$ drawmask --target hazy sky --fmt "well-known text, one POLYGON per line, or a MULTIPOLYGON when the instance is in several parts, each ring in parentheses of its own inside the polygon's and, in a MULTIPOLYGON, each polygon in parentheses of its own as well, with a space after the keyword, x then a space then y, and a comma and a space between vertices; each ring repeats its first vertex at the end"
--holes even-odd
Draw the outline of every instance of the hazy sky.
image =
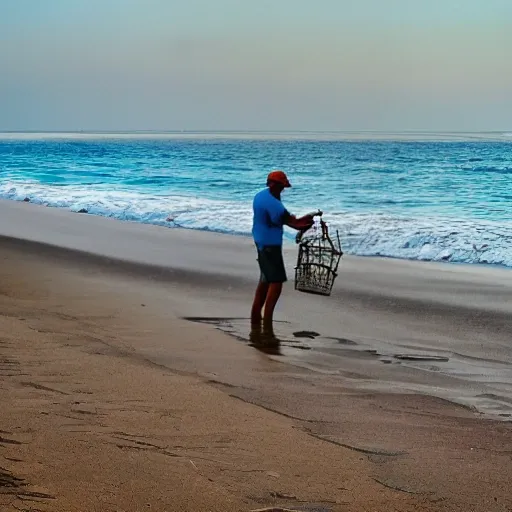
POLYGON ((0 130, 195 130, 512 130, 512 0, 0 0, 0 130))

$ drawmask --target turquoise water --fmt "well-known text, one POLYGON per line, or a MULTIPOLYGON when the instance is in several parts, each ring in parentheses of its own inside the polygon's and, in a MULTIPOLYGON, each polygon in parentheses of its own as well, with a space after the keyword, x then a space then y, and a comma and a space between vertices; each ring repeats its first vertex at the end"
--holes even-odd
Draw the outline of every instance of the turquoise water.
MULTIPOLYGON (((344 250, 349 254, 441 261, 494 264, 512 266, 512 138, 498 141, 345 140, 249 137, 108 136, 104 135, 74 136, 25 135, 0 134, 0 197, 34 202, 76 211, 85 208, 89 213, 139 222, 248 235, 251 229, 251 203, 253 195, 264 186, 266 174, 275 167, 287 171, 293 187, 284 193, 283 202, 294 213, 301 214, 321 208, 330 227, 339 229, 344 250)), ((287 235, 291 241, 293 234, 290 230, 287 235)))

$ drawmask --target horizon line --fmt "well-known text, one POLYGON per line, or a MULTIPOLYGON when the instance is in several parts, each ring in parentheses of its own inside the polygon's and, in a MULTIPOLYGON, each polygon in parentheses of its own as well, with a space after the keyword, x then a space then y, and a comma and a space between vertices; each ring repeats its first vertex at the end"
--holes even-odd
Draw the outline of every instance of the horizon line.
POLYGON ((0 133, 17 133, 21 134, 36 133, 46 133, 51 134, 55 133, 90 134, 123 134, 136 133, 175 134, 186 133, 190 134, 203 133, 219 134, 224 133, 258 133, 262 134, 273 133, 291 134, 298 133, 316 133, 320 134, 325 133, 339 134, 360 133, 390 134, 394 133, 403 134, 414 134, 418 133, 427 134, 477 134, 482 133, 497 134, 512 133, 512 126, 510 130, 505 129, 481 130, 470 130, 412 129, 379 130, 369 129, 323 130, 294 130, 274 129, 270 130, 244 129, 148 129, 113 130, 93 129, 34 129, 20 130, 0 129, 0 133))

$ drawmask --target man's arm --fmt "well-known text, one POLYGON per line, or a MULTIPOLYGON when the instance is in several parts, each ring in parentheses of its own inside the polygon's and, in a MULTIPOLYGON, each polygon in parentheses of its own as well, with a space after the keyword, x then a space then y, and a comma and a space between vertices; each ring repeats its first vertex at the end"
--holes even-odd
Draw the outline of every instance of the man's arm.
POLYGON ((290 214, 286 209, 283 215, 283 224, 288 226, 299 231, 305 231, 309 229, 313 226, 314 222, 313 215, 309 214, 302 217, 298 218, 294 215, 290 214))

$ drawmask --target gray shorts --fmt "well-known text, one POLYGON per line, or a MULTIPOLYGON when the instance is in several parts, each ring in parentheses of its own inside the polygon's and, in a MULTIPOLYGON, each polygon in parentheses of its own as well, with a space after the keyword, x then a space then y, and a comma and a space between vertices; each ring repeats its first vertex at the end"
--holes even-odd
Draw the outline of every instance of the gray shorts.
POLYGON ((283 283, 287 281, 287 277, 282 252, 282 246, 264 246, 261 248, 257 248, 258 256, 258 261, 261 274, 260 281, 268 283, 283 283))

